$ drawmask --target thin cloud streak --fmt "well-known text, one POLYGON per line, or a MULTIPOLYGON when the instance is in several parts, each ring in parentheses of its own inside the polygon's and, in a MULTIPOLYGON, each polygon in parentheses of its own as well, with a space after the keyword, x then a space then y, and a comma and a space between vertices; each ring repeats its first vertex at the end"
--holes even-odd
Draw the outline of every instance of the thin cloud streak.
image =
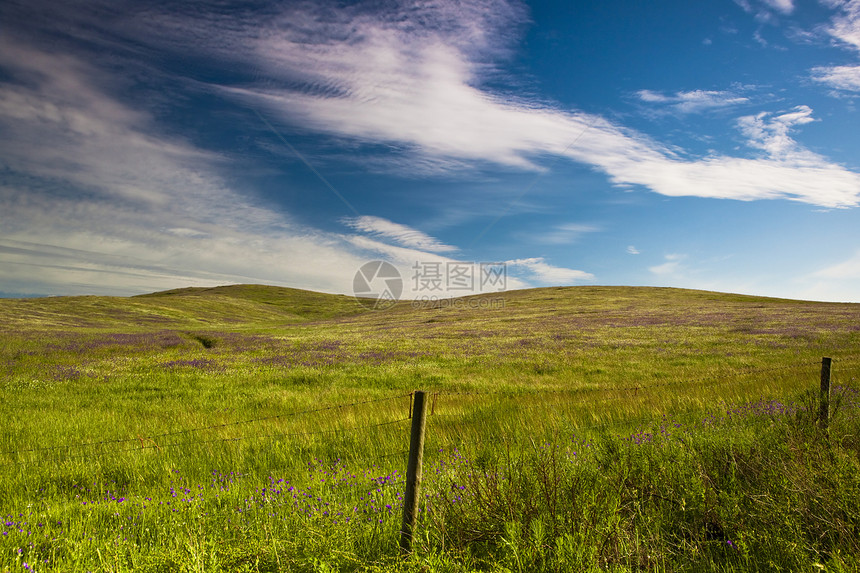
POLYGON ((796 282, 807 286, 800 291, 801 297, 817 300, 827 300, 839 302, 857 302, 857 294, 860 290, 860 250, 855 250, 853 254, 846 259, 819 269, 802 277, 796 282))
MULTIPOLYGON (((404 298, 414 298, 426 296, 438 298, 445 298, 493 292, 497 289, 483 289, 478 276, 469 288, 448 289, 447 265, 466 265, 476 276, 480 271, 481 261, 463 261, 445 256, 382 242, 374 238, 360 235, 343 236, 349 243, 367 253, 373 258, 383 258, 391 263, 397 268, 404 283, 404 298), (429 290, 418 280, 427 264, 440 273, 438 288, 429 290)), ((528 280, 515 276, 508 272, 504 286, 505 290, 521 289, 533 286, 528 280)), ((567 277, 559 275, 554 277, 543 277, 530 271, 528 278, 543 283, 548 281, 553 285, 567 284, 567 277)), ((517 266, 517 261, 503 263, 510 266, 517 266)))
POLYGON ((816 278, 835 279, 839 280, 850 279, 860 281, 860 250, 858 250, 853 257, 844 261, 816 271, 812 276, 816 278))
POLYGON ((676 274, 680 269, 681 263, 686 257, 686 255, 678 254, 669 254, 664 256, 665 262, 659 265, 651 266, 648 270, 652 273, 661 276, 676 274))
POLYGON ((344 224, 358 231, 368 234, 387 238, 405 247, 437 253, 442 252, 451 252, 458 251, 457 247, 444 244, 437 239, 410 227, 377 216, 361 216, 343 219, 344 224))
POLYGON ((789 135, 790 130, 795 126, 813 122, 812 109, 807 106, 798 106, 791 111, 775 116, 765 111, 755 116, 742 117, 738 121, 739 128, 743 134, 747 136, 749 145, 767 152, 769 157, 784 160, 797 160, 799 164, 806 158, 810 164, 820 163, 823 159, 802 149, 789 135))
POLYGON ((749 98, 739 96, 727 91, 713 91, 699 90, 680 92, 670 96, 650 90, 640 90, 636 95, 645 103, 664 105, 673 111, 684 114, 701 113, 710 110, 724 108, 747 103, 749 102, 749 98))
POLYGON ((505 262, 508 267, 517 268, 523 268, 529 277, 533 280, 548 285, 570 285, 581 282, 595 280, 595 275, 584 271, 573 269, 554 266, 549 264, 541 257, 510 260, 505 262))
POLYGON ((584 235, 601 231, 601 227, 593 224, 567 223, 565 224, 557 225, 545 232, 528 237, 533 241, 541 244, 566 245, 578 242, 584 235))
POLYGON ((825 2, 833 8, 838 8, 842 12, 833 19, 832 25, 828 30, 831 35, 838 40, 846 44, 851 48, 860 52, 860 3, 856 0, 829 0, 825 2))

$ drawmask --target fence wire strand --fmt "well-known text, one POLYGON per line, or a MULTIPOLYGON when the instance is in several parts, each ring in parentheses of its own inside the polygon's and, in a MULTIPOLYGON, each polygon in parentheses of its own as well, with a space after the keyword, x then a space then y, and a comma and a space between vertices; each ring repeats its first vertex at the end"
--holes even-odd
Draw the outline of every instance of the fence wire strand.
POLYGON ((116 444, 143 441, 154 441, 163 438, 248 424, 309 414, 346 408, 356 406, 395 400, 409 397, 412 393, 342 404, 331 405, 323 407, 252 419, 224 423, 201 427, 130 438, 117 439, 43 447, 15 450, 1 451, 0 455, 16 455, 24 453, 32 453, 65 449, 68 450, 110 444, 116 444))
MULTIPOLYGON (((137 442, 141 443, 140 447, 95 452, 76 456, 55 456, 41 460, 9 462, 1 466, 47 463, 113 456, 125 453, 149 450, 186 447, 208 444, 233 442, 252 439, 279 439, 354 432, 361 430, 392 425, 408 421, 412 415, 412 393, 339 404, 334 404, 276 415, 136 437, 15 450, 3 451, 0 455, 20 455, 137 442), (159 444, 157 440, 201 432, 342 409, 357 406, 403 399, 410 398, 409 417, 380 423, 308 432, 285 432, 174 442, 159 444)), ((735 383, 748 376, 763 373, 792 370, 814 365, 819 367, 822 362, 803 360, 795 363, 763 367, 738 367, 694 378, 683 378, 659 383, 620 387, 584 387, 561 389, 494 390, 466 391, 429 391, 431 415, 427 420, 460 419, 462 414, 435 413, 438 398, 475 396, 482 397, 517 398, 527 396, 540 396, 603 395, 603 401, 622 398, 670 386, 711 381, 722 377, 726 379, 713 383, 718 385, 735 383)), ((586 425, 571 426, 566 429, 574 432, 588 432, 616 427, 640 425, 658 419, 655 413, 629 420, 616 420, 586 425)), ((834 364, 855 365, 859 357, 834 357, 834 364)), ((481 435, 478 443, 494 440, 508 441, 503 434, 481 435)), ((377 456, 373 459, 385 459, 403 455, 409 451, 401 451, 377 456)))
POLYGON ((618 392, 647 390, 669 386, 708 381, 723 376, 732 376, 732 380, 727 380, 717 384, 732 383, 740 376, 784 370, 797 369, 804 366, 820 366, 820 361, 812 362, 806 361, 784 365, 767 367, 749 367, 735 368, 703 376, 692 378, 683 377, 677 380, 657 383, 632 386, 603 388, 599 387, 582 387, 563 389, 537 389, 515 390, 482 390, 448 391, 430 392, 439 396, 488 396, 493 395, 505 397, 517 397, 526 395, 545 394, 567 394, 597 392, 618 392))
POLYGON ((409 420, 409 418, 401 418, 399 419, 385 422, 309 432, 293 432, 258 435, 251 435, 191 441, 175 442, 164 444, 159 444, 153 441, 152 445, 144 445, 134 448, 117 449, 92 453, 88 455, 64 456, 56 456, 39 460, 8 462, 0 466, 31 465, 38 465, 54 463, 62 463, 87 459, 117 456, 128 453, 136 453, 148 450, 161 450, 166 449, 197 446, 216 443, 238 442, 243 440, 272 438, 301 437, 343 433, 354 433, 359 431, 398 424, 409 420))

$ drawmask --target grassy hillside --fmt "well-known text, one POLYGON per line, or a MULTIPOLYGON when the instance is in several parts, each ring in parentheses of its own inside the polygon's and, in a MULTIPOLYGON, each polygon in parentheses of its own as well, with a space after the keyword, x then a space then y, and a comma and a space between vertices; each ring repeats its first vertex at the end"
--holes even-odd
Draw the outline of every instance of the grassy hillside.
POLYGON ((238 285, 208 289, 181 289, 131 298, 75 297, 0 301, 0 515, 0 571, 23 570, 23 562, 45 571, 523 570, 706 571, 849 571, 860 562, 860 424, 855 394, 860 368, 860 305, 807 302, 664 288, 588 287, 534 289, 424 304, 400 303, 387 311, 367 311, 352 298, 256 285, 238 285), (396 557, 411 390, 430 390, 433 412, 428 421, 425 493, 418 548, 407 561, 396 557), (828 434, 813 423, 821 356, 834 357, 834 401, 841 404, 828 434))
POLYGON ((239 328, 246 326, 256 327, 317 320, 360 313, 365 309, 352 297, 326 294, 296 289, 258 285, 233 285, 210 288, 184 288, 127 298, 118 297, 85 296, 24 299, 0 299, 0 322, 8 328, 61 328, 65 327, 138 329, 143 328, 178 328, 216 326, 221 325, 239 328))

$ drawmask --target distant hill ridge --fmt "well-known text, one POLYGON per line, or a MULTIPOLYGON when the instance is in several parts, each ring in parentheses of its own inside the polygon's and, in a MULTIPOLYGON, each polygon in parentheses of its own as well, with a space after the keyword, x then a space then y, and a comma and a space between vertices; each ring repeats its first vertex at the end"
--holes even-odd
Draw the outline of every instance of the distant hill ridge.
POLYGON ((330 294, 284 287, 244 284, 213 287, 188 287, 128 297, 88 296, 68 296, 22 299, 0 299, 0 322, 13 328, 15 324, 51 327, 67 326, 101 328, 163 324, 164 328, 204 326, 237 326, 244 324, 298 323, 358 314, 366 310, 351 296, 330 294))
POLYGON ((508 313, 512 317, 533 318, 543 315, 564 314, 573 315, 592 314, 613 315, 633 308, 654 310, 704 306, 747 312, 759 307, 796 307, 804 305, 818 309, 860 308, 858 304, 823 303, 663 287, 587 286, 539 288, 463 297, 463 301, 487 298, 503 299, 504 305, 424 305, 414 308, 410 301, 405 301, 384 312, 369 311, 352 296, 324 293, 285 287, 250 284, 210 287, 187 287, 128 297, 72 296, 20 299, 0 299, 0 329, 14 329, 16 325, 32 327, 125 328, 141 327, 190 328, 274 326, 372 315, 374 320, 416 317, 415 313, 441 313, 440 318, 455 319, 477 318, 484 313, 508 313))

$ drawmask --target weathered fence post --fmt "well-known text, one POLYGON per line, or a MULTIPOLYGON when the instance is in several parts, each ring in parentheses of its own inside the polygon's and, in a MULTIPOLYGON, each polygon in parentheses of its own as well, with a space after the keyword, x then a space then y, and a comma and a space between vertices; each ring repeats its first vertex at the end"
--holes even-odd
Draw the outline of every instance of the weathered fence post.
POLYGON ((831 370, 831 358, 827 357, 822 358, 820 385, 820 403, 819 422, 823 428, 827 428, 829 424, 830 412, 830 392, 831 370))
POLYGON ((415 391, 412 412, 412 420, 409 455, 407 468, 404 498, 404 507, 400 541, 401 551, 407 553, 411 551, 413 535, 415 527, 419 502, 419 491, 423 472, 422 468, 425 432, 426 412, 425 391, 415 391))

